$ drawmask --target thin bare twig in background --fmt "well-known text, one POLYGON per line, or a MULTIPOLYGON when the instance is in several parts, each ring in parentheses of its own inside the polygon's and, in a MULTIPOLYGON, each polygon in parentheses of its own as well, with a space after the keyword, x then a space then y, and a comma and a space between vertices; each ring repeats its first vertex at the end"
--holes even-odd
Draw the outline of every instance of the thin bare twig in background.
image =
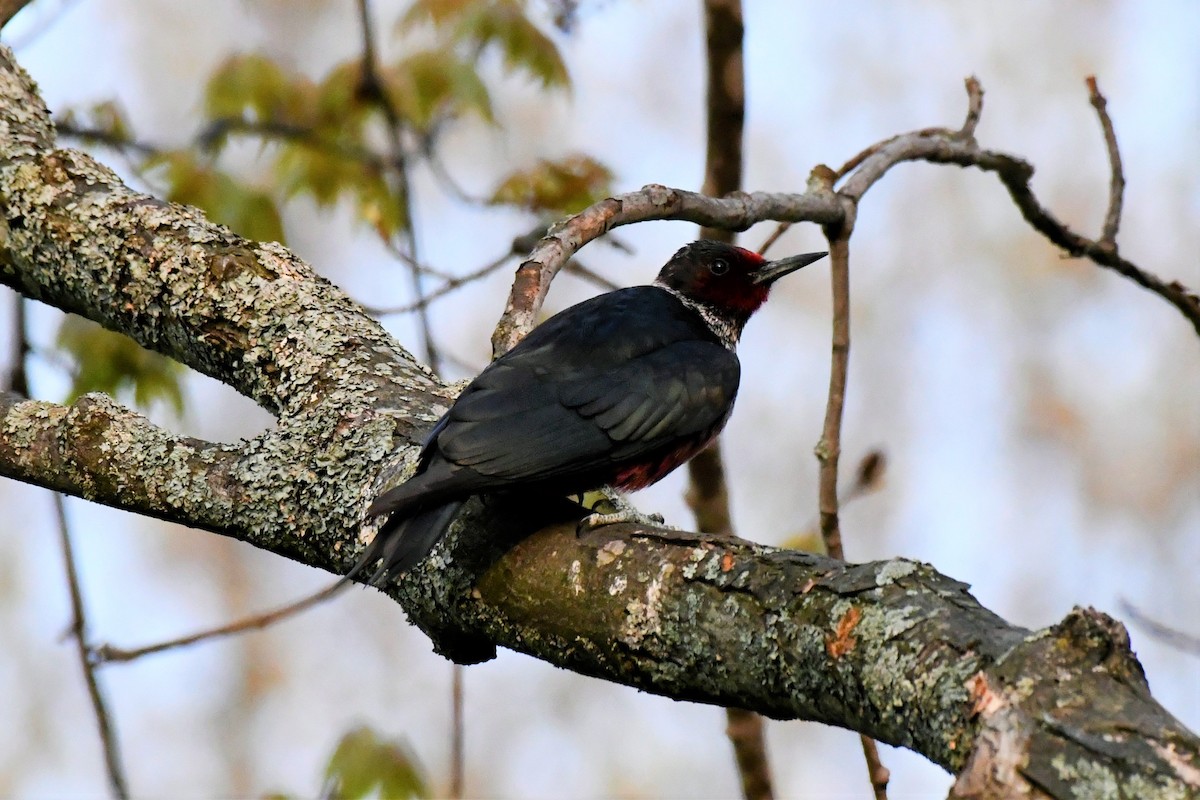
POLYGON ((834 558, 844 559, 839 520, 837 473, 840 456, 841 429, 847 380, 850 343, 849 282, 849 236, 852 230, 853 207, 848 205, 847 214, 852 217, 847 224, 826 230, 831 256, 831 279, 833 306, 830 379, 823 430, 815 451, 820 466, 819 479, 819 528, 827 553, 834 558))
POLYGON ((24 397, 30 397, 27 369, 27 357, 32 351, 27 334, 26 311, 26 300, 22 295, 14 293, 13 334, 12 340, 13 352, 6 384, 9 390, 24 397))
POLYGON ((765 255, 768 251, 791 227, 793 223, 787 222, 782 222, 777 225, 760 246, 757 251, 759 255, 765 255))
MULTIPOLYGON (((361 88, 365 95, 376 103, 384 115, 390 151, 397 183, 398 202, 403 203, 408 253, 411 259, 410 276, 416 305, 415 309, 421 334, 425 361, 434 374, 440 374, 442 367, 440 354, 435 343, 420 270, 412 266, 419 262, 414 205, 406 158, 402 142, 403 122, 381 79, 375 50, 371 11, 368 0, 357 0, 363 47, 362 54, 363 71, 361 88)), ((449 792, 450 798, 461 798, 463 794, 463 777, 464 773, 462 745, 463 734, 462 697, 463 685, 462 666, 455 663, 452 667, 452 757, 449 792)))
MULTIPOLYGON (((722 196, 740 189, 742 180, 745 95, 743 60, 743 18, 741 0, 704 0, 707 64, 707 138, 705 172, 702 192, 707 195, 722 196)), ((686 500, 694 515, 699 532, 732 538, 733 530, 723 461, 719 439, 688 463, 689 483, 686 500)), ((766 749, 764 722, 760 714, 730 706, 726 711, 726 733, 733 750, 743 795, 748 800, 770 800, 774 796, 769 758, 766 749)), ((701 237, 733 243, 735 236, 728 228, 702 228, 701 237)))
MULTIPOLYGON (((129 793, 115 728, 89 654, 86 613, 64 507, 63 494, 52 492, 53 501, 70 598, 71 620, 68 630, 75 642, 83 674, 96 719, 110 788, 114 797, 127 798, 129 793)), ((14 353, 6 384, 9 391, 29 397, 26 359, 31 350, 25 311, 26 299, 17 294, 14 318, 14 353)))
POLYGON ((1125 183, 1121 158, 1113 124, 1107 110, 1107 100, 1099 91, 1095 75, 1087 77, 1086 82, 1089 92, 1090 101, 1096 111, 1102 128, 1111 171, 1109 202, 1098 245, 1116 251, 1116 238, 1119 228, 1125 183))
POLYGON ((465 285, 488 276, 501 268, 513 257, 511 252, 507 252, 477 270, 450 278, 442 285, 424 295, 416 301, 401 306, 383 307, 363 306, 369 313, 379 316, 407 313, 425 308, 433 302, 444 297, 465 285))
POLYGON ((981 119, 983 104, 983 89, 977 77, 973 75, 964 79, 964 86, 968 95, 968 111, 963 124, 958 133, 959 137, 966 140, 974 140, 975 132, 981 119))
POLYGON ((465 784, 465 753, 464 740, 465 726, 464 703, 464 666, 455 663, 452 670, 452 690, 451 694, 452 714, 449 793, 449 797, 455 800, 463 797, 465 784))
MULTIPOLYGON (((838 479, 837 474, 841 450, 841 431, 847 385, 850 343, 849 266, 849 239, 853 229, 856 211, 855 203, 847 203, 845 220, 841 225, 824 228, 830 247, 833 308, 830 381, 823 431, 815 451, 819 462, 819 529, 827 554, 839 560, 845 559, 839 516, 838 479)), ((868 736, 860 735, 860 741, 867 764, 869 777, 876 800, 886 800, 890 772, 882 763, 876 742, 868 736)))
POLYGON ((90 648, 90 660, 97 665, 131 661, 145 656, 249 631, 262 629, 303 611, 332 596, 346 584, 341 579, 321 590, 280 608, 220 626, 173 639, 138 648, 126 649, 104 644, 90 648))
POLYGON ((1120 598, 1119 605, 1123 615, 1127 617, 1133 625, 1144 630, 1151 637, 1187 654, 1200 656, 1200 637, 1177 630, 1149 617, 1135 607, 1126 598, 1120 598))
MULTIPOLYGON (((1077 234, 1059 220, 1038 201, 1029 184, 1035 169, 1021 158, 996 151, 981 149, 973 137, 972 116, 977 121, 982 103, 983 90, 975 78, 967 78, 966 83, 970 106, 967 123, 959 132, 937 127, 891 138, 865 150, 859 163, 838 192, 840 196, 857 202, 866 190, 898 163, 917 160, 971 166, 997 175, 1025 220, 1048 240, 1072 257, 1085 257, 1097 265, 1113 270, 1158 295, 1177 308, 1200 335, 1200 296, 1177 281, 1165 281, 1119 255, 1115 246, 1077 234)), ((1110 190, 1110 215, 1113 210, 1110 190)))
POLYGON ((358 0, 357 5, 362 43, 362 72, 360 90, 365 98, 375 103, 383 115, 390 153, 390 159, 396 182, 396 201, 403 206, 404 228, 408 249, 410 277, 416 303, 415 309, 422 340, 422 347, 425 362, 435 374, 440 373, 440 356, 434 340, 420 270, 413 266, 419 262, 415 221, 414 204, 408 172, 407 158, 403 145, 403 122, 381 78, 375 46, 370 0, 358 0))
POLYGON ((64 497, 56 491, 52 495, 68 583, 72 616, 69 631, 74 640, 90 698, 93 707, 102 744, 107 775, 113 796, 119 798, 130 797, 115 728, 100 686, 95 666, 90 657, 86 614, 64 506, 64 497))

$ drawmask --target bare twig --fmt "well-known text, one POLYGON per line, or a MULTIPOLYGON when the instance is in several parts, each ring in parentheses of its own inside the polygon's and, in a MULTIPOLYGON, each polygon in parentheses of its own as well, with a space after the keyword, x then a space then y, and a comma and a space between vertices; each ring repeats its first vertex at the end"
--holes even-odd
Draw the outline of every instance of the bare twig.
MULTIPOLYGON (((849 239, 853 229, 856 210, 854 203, 847 203, 844 222, 839 226, 826 226, 825 232, 830 245, 833 306, 831 370, 826 412, 822 435, 815 450, 820 465, 819 478, 819 529, 828 555, 841 561, 845 558, 839 521, 838 480, 837 473, 841 450, 841 429, 847 383, 850 342, 849 269, 849 239)), ((876 800, 886 800, 890 771, 882 764, 876 742, 866 735, 860 735, 860 741, 867 764, 869 777, 876 800)), ((874 470, 860 469, 860 478, 874 470)))
POLYGON ((358 0, 357 5, 362 44, 362 73, 360 87, 362 94, 379 108, 384 118, 392 167, 396 182, 395 192, 397 200, 403 206, 405 223, 404 227, 408 248, 410 278, 416 302, 415 309, 420 330, 425 363, 437 374, 440 368, 440 356, 434 340, 420 270, 413 266, 419 262, 413 198, 409 179, 407 158, 402 141, 404 123, 381 78, 375 46, 370 5, 368 0, 358 0))
POLYGON ((464 725, 464 711, 463 696, 464 690, 463 669, 461 665, 455 664, 452 673, 452 721, 449 796, 452 800, 458 800, 464 796, 465 776, 464 725))
MULTIPOLYGON (((521 236, 514 239, 510 250, 482 267, 460 276, 446 276, 444 284, 426 294, 423 300, 401 306, 383 307, 363 305, 368 312, 379 316, 412 312, 422 305, 427 305, 446 296, 461 287, 492 274, 501 268, 516 255, 527 252, 531 245, 526 245, 527 236, 521 236)), ((572 259, 562 268, 566 272, 575 275, 606 291, 611 291, 621 287, 583 264, 577 259, 572 259)), ((535 231, 533 242, 545 230, 540 225, 535 231)), ((428 274, 438 274, 431 270, 422 268, 428 274)))
POLYGON ((841 429, 847 380, 850 342, 849 291, 849 236, 852 229, 854 209, 851 204, 847 208, 848 225, 825 229, 830 248, 833 309, 830 380, 822 435, 815 449, 820 466, 819 477, 819 528, 827 553, 834 558, 844 559, 839 520, 837 474, 840 455, 841 429))
POLYGON ((968 111, 962 127, 958 133, 959 137, 965 140, 973 140, 982 114, 984 93, 981 84, 975 75, 966 78, 964 83, 968 96, 968 111))
POLYGON ((33 0, 0 0, 0 28, 2 28, 19 12, 33 0))
POLYGON ((576 258, 567 262, 563 271, 576 276, 592 284, 597 287, 606 291, 612 291, 620 288, 620 285, 610 280, 604 276, 587 267, 576 258))
POLYGON ((9 390, 24 397, 29 397, 29 391, 27 369, 27 357, 31 351, 31 346, 27 335, 26 312, 26 300, 22 295, 14 293, 13 334, 12 341, 13 347, 12 362, 9 369, 9 374, 5 383, 9 390))
POLYGON ((347 584, 344 580, 339 579, 326 588, 287 605, 265 613, 259 614, 217 627, 154 644, 132 649, 124 649, 105 644, 89 648, 89 662, 98 665, 131 661, 145 656, 188 646, 253 630, 260 630, 301 612, 331 597, 347 584))
MULTIPOLYGON (((1029 163, 1018 157, 996 151, 982 149, 972 140, 964 138, 961 131, 933 128, 890 138, 864 151, 837 194, 857 202, 869 188, 898 163, 919 160, 934 163, 951 163, 995 173, 1004 185, 1026 221, 1053 244, 1063 249, 1072 257, 1085 257, 1100 266, 1111 269, 1160 296, 1176 307, 1200 335, 1200 296, 1177 281, 1166 282, 1120 256, 1115 247, 1082 236, 1074 232, 1040 204, 1029 185, 1034 169, 1029 163)), ((968 93, 973 109, 981 103, 982 91, 977 82, 968 82, 968 93)))
POLYGON ((789 222, 782 222, 777 225, 760 246, 757 251, 759 255, 765 255, 772 246, 789 230, 793 223, 789 222))
POLYGON ((1108 208, 1100 237, 1098 243, 1100 247, 1116 251, 1117 247, 1116 242, 1123 202, 1123 194, 1125 183, 1120 153, 1113 124, 1107 110, 1107 99, 1100 93, 1095 76, 1088 76, 1086 82, 1089 92, 1090 101, 1096 111, 1102 128, 1111 170, 1111 176, 1108 208))
POLYGON ((494 273, 506 264, 512 257, 512 253, 506 253, 478 269, 460 276, 452 277, 441 286, 429 292, 416 301, 402 306, 384 307, 363 306, 367 311, 375 315, 387 315, 407 313, 426 307, 433 302, 444 297, 459 288, 494 273))
POLYGON ((689 483, 685 498, 696 520, 698 531, 716 537, 729 538, 734 536, 729 506, 727 487, 720 444, 718 439, 688 463, 689 483))
POLYGON ((101 128, 84 126, 66 119, 56 119, 54 124, 58 133, 62 136, 73 138, 85 143, 96 144, 111 148, 127 155, 131 153, 141 157, 150 157, 163 153, 163 148, 125 136, 121 136, 112 131, 101 128))
POLYGON ((211 149, 215 141, 231 133, 248 134, 266 140, 279 140, 296 144, 362 165, 376 174, 382 174, 385 170, 397 168, 403 162, 397 162, 394 156, 383 156, 365 147, 359 147, 330 139, 317 133, 315 129, 278 120, 264 119, 248 119, 240 117, 222 117, 210 121, 203 131, 196 137, 196 145, 203 150, 211 149))
POLYGON ((1152 637, 1182 652, 1192 655, 1200 656, 1200 637, 1177 630, 1149 617, 1135 607, 1126 598, 1121 598, 1119 602, 1122 614, 1135 626, 1144 630, 1152 637))
POLYGON ((493 355, 504 353, 533 327, 551 279, 582 246, 619 226, 648 220, 663 219, 683 220, 710 227, 743 230, 762 220, 810 221, 826 224, 841 221, 842 210, 837 198, 830 193, 813 191, 802 194, 764 193, 738 193, 722 198, 651 184, 639 190, 600 201, 556 225, 542 237, 518 269, 506 308, 493 335, 493 355))
POLYGON ((765 740, 765 724, 762 716, 754 712, 735 707, 727 707, 726 712, 726 734, 733 747, 742 788, 743 797, 747 800, 770 800, 774 795, 771 771, 765 740))
MULTIPOLYGON (((707 82, 706 130, 707 136, 705 174, 702 193, 712 196, 722 196, 741 190, 743 166, 743 136, 745 109, 743 34, 744 29, 741 0, 704 0, 705 13, 707 82)), ((723 226, 719 230, 709 227, 702 228, 701 237, 733 240, 730 230, 723 226)))
POLYGON ((860 735, 860 741, 867 764, 868 772, 874 795, 875 800, 887 800, 887 788, 890 781, 890 772, 882 762, 879 753, 877 743, 870 736, 860 735))
MULTIPOLYGON (((65 512, 63 495, 54 491, 52 495, 70 598, 71 611, 70 634, 75 641, 81 667, 95 715, 111 791, 116 798, 127 798, 129 794, 116 733, 94 666, 88 656, 87 620, 84 602, 65 512)), ((27 397, 29 393, 26 365, 27 356, 31 352, 25 309, 25 299, 17 294, 14 315, 14 354, 6 385, 8 391, 27 397)))
POLYGON ((117 736, 90 653, 88 642, 87 621, 80 583, 64 507, 64 499, 61 493, 55 491, 52 495, 69 588, 72 617, 69 631, 75 642, 79 660, 95 715, 99 734, 102 744, 107 774, 111 792, 115 798, 129 798, 129 792, 117 736))
MULTIPOLYGON (((705 174, 702 193, 721 197, 741 189, 745 100, 743 38, 744 29, 741 0, 705 0, 707 84, 707 137, 705 174)), ((734 536, 722 455, 719 439, 689 462, 689 486, 686 497, 701 532, 727 538, 734 536)), ((732 747, 744 797, 748 800, 770 800, 774 796, 769 758, 766 749, 764 719, 756 713, 728 706, 726 733, 732 747)), ((702 227, 700 237, 733 243, 735 233, 727 228, 702 227)))

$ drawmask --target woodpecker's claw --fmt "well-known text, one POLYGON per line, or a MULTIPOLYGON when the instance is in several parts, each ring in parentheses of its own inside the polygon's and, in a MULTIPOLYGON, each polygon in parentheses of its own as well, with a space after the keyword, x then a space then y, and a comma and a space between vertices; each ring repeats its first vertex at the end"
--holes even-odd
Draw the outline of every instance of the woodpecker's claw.
POLYGON ((660 526, 664 524, 664 516, 656 513, 647 515, 639 511, 618 492, 608 487, 598 490, 599 497, 592 499, 592 503, 583 502, 579 503, 593 512, 579 521, 575 532, 580 536, 602 527, 615 524, 628 523, 660 526))
POLYGON ((636 523, 660 525, 664 523, 664 517, 657 513, 647 515, 633 510, 624 510, 611 513, 593 513, 580 521, 580 526, 585 532, 597 528, 620 523, 636 523))

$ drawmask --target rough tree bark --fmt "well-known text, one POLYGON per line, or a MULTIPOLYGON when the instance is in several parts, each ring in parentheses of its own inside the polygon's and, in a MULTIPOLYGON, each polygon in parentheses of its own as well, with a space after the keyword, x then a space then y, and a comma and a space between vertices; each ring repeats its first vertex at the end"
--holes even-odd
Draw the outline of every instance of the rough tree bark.
MULTIPOLYGON (((822 721, 916 750, 957 775, 956 797, 1192 797, 1200 794, 1200 742, 1153 699, 1121 625, 1096 611, 1077 609, 1058 625, 1034 633, 1015 627, 978 605, 964 585, 907 559, 854 566, 818 556, 655 528, 616 525, 577 539, 572 524, 544 524, 554 509, 472 501, 430 559, 389 592, 446 656, 465 662, 484 660, 501 645, 579 672, 680 699, 748 708, 772 717, 822 721)), ((107 169, 79 152, 57 149, 49 116, 29 77, 0 49, 0 281, 27 296, 94 319, 233 387, 277 415, 277 428, 240 444, 219 444, 174 435, 105 396, 89 395, 69 407, 0 394, 0 474, 121 508, 207 529, 332 572, 346 571, 360 548, 361 515, 381 480, 394 480, 412 460, 418 435, 444 410, 447 390, 346 296, 279 245, 248 242, 205 220, 199 212, 133 192, 107 169)), ((559 226, 520 270, 526 281, 513 290, 543 293, 549 253, 572 253, 600 230, 643 213, 740 228, 765 218, 836 223, 842 205, 820 185, 803 195, 744 195, 718 201, 658 187, 611 200, 559 226)))

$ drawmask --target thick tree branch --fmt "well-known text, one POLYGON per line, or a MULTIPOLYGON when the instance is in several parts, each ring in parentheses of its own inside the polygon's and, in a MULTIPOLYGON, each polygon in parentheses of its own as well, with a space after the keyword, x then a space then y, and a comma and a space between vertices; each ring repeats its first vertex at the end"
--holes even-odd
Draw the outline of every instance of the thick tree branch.
POLYGON ((130 191, 111 171, 76 151, 55 149, 49 117, 33 85, 4 48, 0 51, 0 280, 28 296, 86 316, 217 378, 279 415, 278 428, 235 447, 172 436, 104 396, 85 397, 69 408, 7 396, 0 400, 0 473, 130 510, 214 530, 307 559, 358 533, 361 513, 382 464, 397 442, 414 442, 437 416, 443 388, 358 306, 282 247, 249 242, 206 220, 198 211, 130 191))
POLYGON ((992 769, 1009 769, 1013 797, 1022 784, 1062 797, 1110 782, 1199 792, 1200 741, 1152 701, 1121 625, 1094 611, 1076 610, 1059 626, 1029 635, 978 606, 964 587, 926 566, 902 560, 854 566, 817 556, 657 529, 619 526, 577 540, 572 525, 547 528, 512 545, 526 531, 497 503, 486 509, 476 504, 446 547, 396 592, 412 613, 416 598, 441 621, 415 614, 417 624, 453 622, 450 631, 473 634, 583 673, 602 676, 677 698, 745 707, 776 718, 802 718, 850 727, 882 741, 916 749, 955 773, 970 763, 962 794, 992 769), (477 525, 488 525, 490 544, 479 544, 477 525))

